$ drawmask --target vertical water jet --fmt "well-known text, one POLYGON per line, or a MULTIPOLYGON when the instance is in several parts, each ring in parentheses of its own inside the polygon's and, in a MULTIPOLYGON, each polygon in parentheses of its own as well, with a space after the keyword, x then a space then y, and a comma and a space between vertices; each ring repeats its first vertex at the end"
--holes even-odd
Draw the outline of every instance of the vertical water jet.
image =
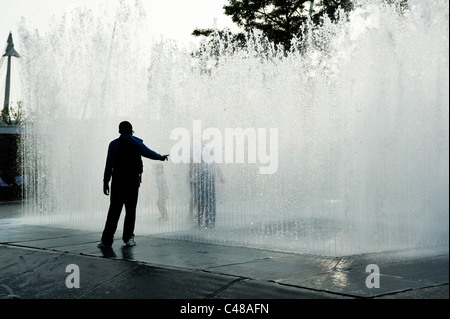
POLYGON ((188 218, 190 195, 187 163, 166 163, 165 171, 171 195, 167 201, 169 222, 158 223, 157 192, 151 163, 145 162, 137 219, 137 233, 208 242, 334 255, 420 247, 448 247, 448 109, 448 5, 443 1, 429 2, 416 0, 402 16, 392 6, 381 3, 361 2, 347 19, 335 23, 327 22, 312 34, 306 50, 293 50, 287 54, 264 44, 265 39, 257 33, 249 38, 245 50, 219 39, 219 55, 212 47, 196 58, 185 48, 170 40, 151 42, 141 27, 145 18, 138 7, 122 5, 118 12, 96 16, 90 11, 77 11, 63 18, 45 35, 34 34, 22 26, 20 36, 27 87, 27 103, 34 111, 28 142, 27 172, 34 177, 35 203, 30 203, 26 218, 46 224, 101 230, 109 200, 102 195, 101 184, 108 141, 116 136, 118 123, 123 119, 132 122, 136 134, 151 148, 166 153, 175 143, 169 134, 180 127, 193 134, 193 122, 200 120, 204 129, 213 128, 224 134, 227 128, 278 129, 278 169, 274 174, 260 175, 258 166, 248 161, 220 164, 226 183, 217 185, 217 216, 215 229, 196 230, 188 218))

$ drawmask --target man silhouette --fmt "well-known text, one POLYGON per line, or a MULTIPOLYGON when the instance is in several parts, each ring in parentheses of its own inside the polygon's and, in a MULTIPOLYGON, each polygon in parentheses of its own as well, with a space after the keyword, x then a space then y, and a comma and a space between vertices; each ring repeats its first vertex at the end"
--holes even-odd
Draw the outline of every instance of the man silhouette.
POLYGON ((141 156, 154 160, 166 161, 169 155, 161 155, 153 151, 143 144, 143 140, 133 136, 133 131, 131 123, 124 121, 119 124, 119 129, 120 137, 112 141, 109 145, 103 181, 103 191, 106 196, 110 194, 109 182, 112 176, 110 204, 107 217, 101 240, 97 246, 100 248, 106 248, 112 246, 114 236, 123 206, 124 204, 126 213, 124 221, 123 233, 122 238, 125 246, 132 246, 136 245, 134 238, 134 231, 136 215, 136 207, 138 199, 138 191, 140 186, 143 169, 141 156))

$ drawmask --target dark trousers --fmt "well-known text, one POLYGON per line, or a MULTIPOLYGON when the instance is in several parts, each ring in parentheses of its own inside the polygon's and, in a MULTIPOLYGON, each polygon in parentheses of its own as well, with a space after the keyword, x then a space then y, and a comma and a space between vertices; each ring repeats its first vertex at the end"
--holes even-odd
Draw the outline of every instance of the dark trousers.
POLYGON ((123 188, 115 187, 112 184, 110 196, 110 204, 107 218, 104 230, 102 236, 102 243, 106 245, 112 245, 114 237, 123 206, 125 205, 125 217, 122 238, 124 242, 128 241, 134 235, 134 231, 136 215, 136 207, 138 199, 139 186, 123 188))

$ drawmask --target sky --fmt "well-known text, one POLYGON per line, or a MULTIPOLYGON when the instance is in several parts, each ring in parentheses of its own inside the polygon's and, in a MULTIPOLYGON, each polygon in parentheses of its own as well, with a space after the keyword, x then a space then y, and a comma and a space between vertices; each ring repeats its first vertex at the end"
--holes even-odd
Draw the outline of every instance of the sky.
MULTIPOLYGON (((196 28, 208 28, 216 25, 218 28, 229 27, 233 29, 235 26, 232 22, 230 17, 224 15, 223 5, 229 2, 226 0, 141 0, 147 13, 152 34, 157 38, 162 35, 166 38, 168 38, 187 43, 195 40, 190 34, 196 28)), ((77 7, 85 7, 95 9, 103 0, 0 0, 0 43, 4 42, 5 47, 9 32, 16 33, 17 26, 22 17, 25 17, 26 24, 29 28, 36 29, 44 32, 48 29, 52 16, 60 17, 66 11, 70 11, 77 7)), ((120 0, 106 0, 112 3, 120 0)), ((136 0, 124 0, 133 2, 136 0)))
MULTIPOLYGON (((173 40, 186 45, 200 40, 190 35, 195 28, 207 28, 216 27, 220 29, 227 27, 234 31, 238 29, 228 16, 224 15, 223 6, 229 2, 225 0, 140 0, 144 7, 147 17, 149 29, 148 33, 155 39, 164 38, 173 40)), ((8 35, 12 32, 16 52, 22 53, 19 45, 17 28, 23 17, 28 30, 38 29, 40 34, 45 34, 49 29, 53 17, 60 18, 65 12, 69 12, 79 7, 84 7, 96 11, 102 3, 113 6, 119 1, 124 1, 134 3, 136 0, 0 0, 0 44, 1 56, 6 48, 8 35)), ((20 100, 22 96, 20 78, 18 74, 20 65, 12 65, 10 98, 12 102, 20 100)), ((0 66, 0 101, 3 109, 4 86, 6 75, 6 61, 4 58, 0 66)))

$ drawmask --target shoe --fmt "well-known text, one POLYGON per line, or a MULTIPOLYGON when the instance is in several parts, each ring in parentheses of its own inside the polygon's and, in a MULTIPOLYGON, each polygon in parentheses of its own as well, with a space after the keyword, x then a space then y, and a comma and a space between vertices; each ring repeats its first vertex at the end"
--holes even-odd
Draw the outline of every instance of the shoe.
POLYGON ((127 241, 124 244, 124 246, 131 247, 131 246, 135 246, 136 244, 135 239, 134 241, 134 236, 132 237, 127 241))
POLYGON ((97 245, 97 247, 102 249, 103 248, 111 248, 111 245, 106 245, 102 242, 100 241, 97 245))

